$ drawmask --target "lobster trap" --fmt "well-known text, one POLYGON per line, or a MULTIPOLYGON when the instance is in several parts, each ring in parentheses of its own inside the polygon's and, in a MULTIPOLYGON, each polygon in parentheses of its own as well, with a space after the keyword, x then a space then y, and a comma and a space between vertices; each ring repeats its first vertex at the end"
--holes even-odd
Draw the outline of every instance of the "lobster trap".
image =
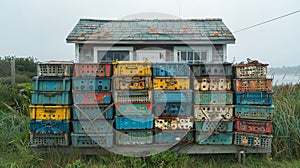
POLYGON ((198 78, 194 78, 193 82, 193 86, 194 90, 203 91, 231 91, 231 78, 227 77, 196 77, 198 78))
POLYGON ((73 82, 73 90, 76 91, 110 91, 111 89, 111 80, 110 78, 106 78, 102 77, 103 78, 83 77, 74 77, 72 78, 73 82))
POLYGON ((76 104, 80 104, 84 105, 88 104, 92 105, 99 104, 110 104, 112 100, 112 92, 105 92, 87 91, 73 91, 73 95, 74 103, 76 104))
POLYGON ((155 122, 155 129, 166 130, 176 130, 183 129, 188 130, 193 128, 193 117, 155 117, 154 124, 155 122))
POLYGON ((272 79, 234 79, 233 82, 233 90, 237 92, 244 92, 267 91, 272 91, 272 79))
POLYGON ((205 76, 232 76, 232 70, 231 63, 197 63, 193 64, 190 64, 190 67, 192 71, 192 76, 198 77, 205 76))
POLYGON ((76 63, 74 64, 75 70, 75 76, 78 77, 108 77, 112 76, 112 65, 108 63, 107 64, 91 63, 76 63))
POLYGON ((197 144, 204 145, 231 145, 233 142, 233 133, 215 133, 211 131, 196 131, 195 134, 195 140, 197 144))
POLYGON ((130 77, 126 76, 124 77, 114 77, 113 80, 113 88, 117 90, 143 90, 152 89, 152 78, 147 76, 136 76, 130 77))
POLYGON ((135 145, 148 144, 152 144, 153 142, 153 131, 151 130, 144 130, 140 131, 134 130, 127 130, 125 131, 116 131, 116 144, 119 145, 135 145))
POLYGON ((113 90, 113 101, 116 103, 145 103, 152 102, 153 94, 152 96, 153 92, 151 90, 147 90, 131 91, 130 92, 126 91, 115 90, 114 92, 113 90))
POLYGON ((234 106, 232 105, 194 105, 194 116, 196 120, 203 121, 215 121, 228 120, 232 118, 233 116, 234 110, 234 106))
POLYGON ((152 66, 153 72, 153 76, 156 77, 176 77, 181 76, 181 77, 185 76, 189 76, 190 74, 190 70, 189 66, 185 63, 169 63, 162 62, 164 63, 154 63, 152 66))
POLYGON ((252 120, 244 120, 240 119, 235 121, 234 126, 235 131, 241 132, 252 133, 267 134, 271 134, 272 130, 272 122, 270 121, 252 120))
POLYGON ((29 106, 30 110, 30 117, 31 119, 40 120, 69 120, 71 117, 71 107, 69 106, 46 106, 40 105, 34 106, 36 105, 31 105, 29 106))
POLYGON ((128 104, 118 103, 116 105, 115 103, 116 115, 119 116, 136 116, 151 115, 152 113, 152 104, 150 103, 132 103, 128 104))
POLYGON ((251 63, 246 64, 240 63, 242 64, 237 64, 233 65, 233 70, 235 78, 242 79, 262 79, 266 78, 267 72, 267 68, 268 64, 254 63, 249 64, 251 63))
POLYGON ((153 88, 156 90, 186 90, 190 89, 190 79, 187 77, 174 77, 176 78, 170 77, 155 77, 157 78, 153 78, 153 88))
POLYGON ((117 61, 112 63, 113 65, 113 74, 115 77, 118 76, 151 76, 151 63, 147 61, 142 62, 138 61, 117 61))
POLYGON ((124 116, 123 117, 115 116, 116 129, 118 130, 135 129, 151 129, 153 128, 153 124, 154 116, 152 115, 148 115, 150 116, 132 116, 128 117, 124 116))
POLYGON ((114 113, 114 108, 113 104, 109 105, 78 105, 74 104, 73 107, 72 113, 73 119, 78 120, 86 120, 103 119, 113 119, 114 113))
POLYGON ((74 67, 73 62, 67 61, 47 61, 49 62, 38 63, 37 70, 37 72, 38 76, 49 77, 70 77, 73 75, 73 71, 74 67))
POLYGON ((153 106, 153 112, 155 116, 160 116, 164 117, 171 116, 171 117, 177 116, 181 117, 180 116, 186 117, 184 116, 191 116, 192 114, 192 104, 190 103, 155 103, 153 106))
POLYGON ((216 104, 226 104, 228 105, 233 104, 233 93, 231 92, 220 92, 222 91, 216 92, 207 92, 199 91, 195 92, 194 93, 194 103, 197 104, 203 105, 216 104))
POLYGON ((229 132, 233 131, 233 121, 229 121, 231 120, 227 121, 195 121, 195 127, 196 131, 206 131, 223 132, 229 132))
POLYGON ((71 134, 72 146, 75 147, 111 147, 113 144, 113 136, 112 132, 111 134, 77 134, 73 133, 71 134))
POLYGON ((236 118, 245 119, 250 119, 267 120, 272 120, 274 115, 274 106, 262 106, 244 105, 235 105, 235 116, 236 118))
POLYGON ((170 90, 154 90, 154 102, 158 102, 173 103, 191 103, 192 101, 192 90, 173 91, 170 90))
POLYGON ((274 137, 271 135, 256 134, 250 133, 245 133, 235 132, 234 144, 236 145, 247 146, 255 147, 260 148, 271 148, 272 143, 272 139, 274 137))
POLYGON ((273 92, 235 92, 235 104, 242 105, 270 105, 272 104, 273 92))

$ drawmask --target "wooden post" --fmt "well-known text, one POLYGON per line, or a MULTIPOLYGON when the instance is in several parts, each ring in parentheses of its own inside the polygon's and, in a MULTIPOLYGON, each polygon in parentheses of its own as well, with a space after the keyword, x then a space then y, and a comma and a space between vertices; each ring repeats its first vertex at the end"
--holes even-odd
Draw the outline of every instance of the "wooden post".
POLYGON ((14 86, 15 82, 15 58, 13 57, 11 61, 11 85, 14 86))

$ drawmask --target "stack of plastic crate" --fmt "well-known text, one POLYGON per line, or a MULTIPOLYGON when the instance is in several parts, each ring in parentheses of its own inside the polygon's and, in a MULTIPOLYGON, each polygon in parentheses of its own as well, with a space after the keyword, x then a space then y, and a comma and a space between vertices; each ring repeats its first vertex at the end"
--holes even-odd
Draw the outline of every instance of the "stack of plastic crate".
POLYGON ((74 100, 73 111, 73 121, 72 119, 73 133, 71 134, 72 140, 72 145, 75 147, 111 147, 113 142, 113 117, 114 107, 112 103, 111 79, 112 73, 112 63, 74 63, 74 71, 75 71, 73 79, 73 96, 74 100))
POLYGON ((191 78, 192 80, 194 92, 194 107, 195 129, 195 139, 198 144, 205 145, 227 145, 232 144, 233 136, 233 122, 234 118, 233 113, 233 95, 231 85, 232 74, 232 70, 231 63, 211 63, 207 64, 201 63, 196 64, 192 64, 190 65, 192 72, 191 78))
POLYGON ((41 146, 65 146, 69 145, 70 141, 70 122, 72 98, 71 87, 71 78, 73 67, 73 63, 64 61, 65 62, 49 61, 51 62, 38 63, 38 76, 33 78, 34 84, 34 91, 32 92, 32 96, 30 108, 30 141, 32 146, 40 147, 41 146))
POLYGON ((153 79, 154 97, 153 112, 155 115, 155 131, 154 142, 158 144, 174 144, 181 142, 188 141, 192 140, 192 133, 191 131, 193 127, 192 104, 192 92, 190 89, 190 71, 189 66, 185 63, 158 63, 153 63, 153 79))
POLYGON ((115 118, 116 134, 115 132, 116 142, 117 145, 132 145, 151 144, 153 141, 153 121, 154 117, 151 110, 152 104, 152 90, 151 63, 147 61, 142 62, 117 61, 113 63, 114 74, 113 77, 113 98, 115 106, 115 111, 116 113, 115 118))
POLYGON ((233 67, 235 79, 233 81, 233 88, 235 92, 235 112, 236 120, 234 125, 235 133, 235 137, 234 144, 238 145, 255 147, 262 148, 271 148, 272 138, 271 132, 272 130, 272 123, 274 106, 272 104, 272 79, 266 78, 268 64, 262 64, 257 61, 252 61, 245 63, 235 64, 233 67))

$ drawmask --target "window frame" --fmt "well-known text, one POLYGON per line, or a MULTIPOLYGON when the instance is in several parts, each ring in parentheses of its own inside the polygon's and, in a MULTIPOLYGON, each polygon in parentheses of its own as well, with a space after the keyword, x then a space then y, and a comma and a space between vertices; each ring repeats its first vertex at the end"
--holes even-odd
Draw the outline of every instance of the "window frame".
POLYGON ((129 61, 132 61, 133 59, 133 47, 94 47, 94 63, 99 63, 100 60, 98 60, 98 51, 106 52, 111 51, 129 51, 129 61))
POLYGON ((200 53, 199 57, 200 57, 199 63, 200 62, 202 58, 201 57, 201 53, 203 52, 207 52, 207 61, 203 63, 207 63, 212 62, 212 47, 208 46, 174 46, 174 61, 177 62, 182 62, 193 63, 197 62, 199 61, 195 61, 195 53, 200 53), (183 61, 181 58, 181 54, 184 52, 186 52, 186 61, 183 61), (189 52, 193 52, 193 56, 192 62, 190 62, 189 56, 189 52))

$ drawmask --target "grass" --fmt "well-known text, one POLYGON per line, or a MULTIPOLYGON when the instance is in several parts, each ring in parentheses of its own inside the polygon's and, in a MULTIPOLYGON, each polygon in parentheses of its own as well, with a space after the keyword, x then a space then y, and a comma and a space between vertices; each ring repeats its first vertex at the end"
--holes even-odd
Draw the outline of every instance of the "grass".
POLYGON ((264 155, 258 154, 248 155, 244 164, 238 164, 237 159, 235 155, 222 155, 218 154, 210 155, 193 155, 179 154, 174 152, 168 151, 159 154, 144 158, 139 158, 127 157, 114 154, 106 155, 84 156, 74 153, 67 155, 54 149, 45 154, 36 154, 30 147, 28 138, 29 126, 28 95, 18 95, 19 88, 27 85, 17 87, 11 90, 7 88, 0 88, 0 92, 3 91, 10 92, 6 95, 11 95, 10 99, 1 99, 8 102, 0 102, 3 108, 0 108, 0 167, 40 167, 51 168, 56 167, 77 168, 90 167, 94 168, 101 167, 155 167, 159 168, 176 167, 231 167, 235 168, 274 167, 299 167, 300 163, 300 110, 300 84, 296 85, 283 85, 274 87, 274 97, 273 102, 275 106, 275 115, 273 127, 273 144, 272 153, 273 159, 269 160, 264 155))

